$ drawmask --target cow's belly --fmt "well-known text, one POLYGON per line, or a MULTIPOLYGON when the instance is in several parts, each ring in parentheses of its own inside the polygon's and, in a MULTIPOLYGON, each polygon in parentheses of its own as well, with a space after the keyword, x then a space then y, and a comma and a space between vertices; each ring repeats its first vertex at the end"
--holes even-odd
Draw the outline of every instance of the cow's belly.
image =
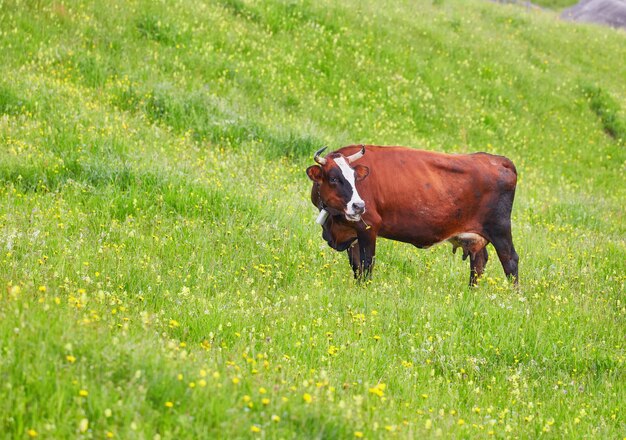
POLYGON ((411 231, 411 233, 405 233, 401 231, 385 231, 379 232, 379 236, 392 240, 412 244, 419 248, 427 248, 443 241, 445 241, 445 237, 441 238, 426 234, 421 234, 416 231, 411 231))
POLYGON ((378 234, 382 237, 412 244, 420 248, 426 248, 442 242, 449 241, 456 247, 469 247, 473 248, 477 246, 483 247, 480 224, 477 220, 475 212, 455 208, 445 209, 434 209, 426 212, 422 209, 417 212, 410 213, 406 211, 382 218, 381 227, 378 234))
POLYGON ((382 237, 411 244, 421 249, 425 249, 438 244, 446 242, 452 243, 454 253, 458 247, 463 248, 463 254, 464 258, 471 253, 473 255, 482 249, 489 243, 487 239, 481 235, 475 232, 459 232, 442 239, 434 238, 431 236, 415 236, 409 237, 405 235, 398 236, 381 234, 382 237))

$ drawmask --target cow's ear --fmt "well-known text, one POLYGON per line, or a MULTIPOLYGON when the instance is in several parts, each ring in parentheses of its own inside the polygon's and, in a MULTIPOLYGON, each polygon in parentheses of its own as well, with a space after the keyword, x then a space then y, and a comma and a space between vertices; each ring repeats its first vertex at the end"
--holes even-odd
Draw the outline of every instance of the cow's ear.
POLYGON ((323 175, 322 169, 319 165, 314 165, 307 168, 306 172, 308 176, 312 181, 317 183, 321 183, 322 179, 322 173, 323 175))
POLYGON ((364 179, 368 176, 370 171, 368 167, 362 165, 358 165, 354 167, 357 182, 364 179))

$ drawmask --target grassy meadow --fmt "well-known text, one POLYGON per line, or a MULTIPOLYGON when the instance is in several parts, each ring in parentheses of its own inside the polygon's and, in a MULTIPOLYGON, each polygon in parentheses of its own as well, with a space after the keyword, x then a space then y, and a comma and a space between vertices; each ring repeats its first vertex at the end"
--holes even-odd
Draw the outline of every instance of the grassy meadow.
POLYGON ((556 12, 479 1, 277 0, 156 1, 0 0, 0 438, 169 439, 192 438, 626 438, 626 32, 559 21, 556 12), (478 288, 468 289, 469 265, 447 245, 423 250, 381 239, 372 283, 356 284, 345 256, 329 249, 321 237, 305 171, 315 150, 326 144, 332 149, 351 143, 397 145, 451 152, 485 151, 509 156, 520 174, 513 214, 513 238, 520 257, 520 290, 507 283, 492 246, 486 272, 478 288))

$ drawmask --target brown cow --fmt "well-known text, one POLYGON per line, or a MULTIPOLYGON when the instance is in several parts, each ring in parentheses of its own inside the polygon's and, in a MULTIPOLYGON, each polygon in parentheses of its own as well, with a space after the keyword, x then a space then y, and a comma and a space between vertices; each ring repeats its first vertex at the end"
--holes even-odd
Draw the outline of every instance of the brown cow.
POLYGON ((311 197, 313 204, 320 209, 319 221, 323 228, 323 237, 334 250, 346 251, 356 278, 369 278, 374 265, 377 236, 412 244, 421 249, 445 241, 452 242, 454 252, 458 246, 463 249, 463 260, 470 256, 470 285, 474 286, 484 270, 488 257, 486 245, 491 242, 495 248, 506 275, 518 284, 518 256, 514 248, 511 233, 511 214, 517 179, 515 165, 505 157, 485 153, 463 154, 447 154, 401 147, 361 146, 351 145, 320 157, 325 148, 316 152, 314 158, 317 163, 306 170, 308 176, 313 182, 311 197))

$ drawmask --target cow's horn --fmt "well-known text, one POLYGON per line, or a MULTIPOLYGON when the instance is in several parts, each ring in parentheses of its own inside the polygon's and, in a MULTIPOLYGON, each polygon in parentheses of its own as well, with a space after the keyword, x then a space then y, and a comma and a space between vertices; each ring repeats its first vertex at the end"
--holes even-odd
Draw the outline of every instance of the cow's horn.
POLYGON ((325 146, 317 151, 314 156, 314 161, 319 164, 322 165, 326 164, 326 159, 319 156, 327 147, 325 146))
POLYGON ((365 153, 365 146, 363 145, 360 146, 362 147, 360 151, 352 155, 347 157, 348 163, 351 163, 361 158, 365 153))

